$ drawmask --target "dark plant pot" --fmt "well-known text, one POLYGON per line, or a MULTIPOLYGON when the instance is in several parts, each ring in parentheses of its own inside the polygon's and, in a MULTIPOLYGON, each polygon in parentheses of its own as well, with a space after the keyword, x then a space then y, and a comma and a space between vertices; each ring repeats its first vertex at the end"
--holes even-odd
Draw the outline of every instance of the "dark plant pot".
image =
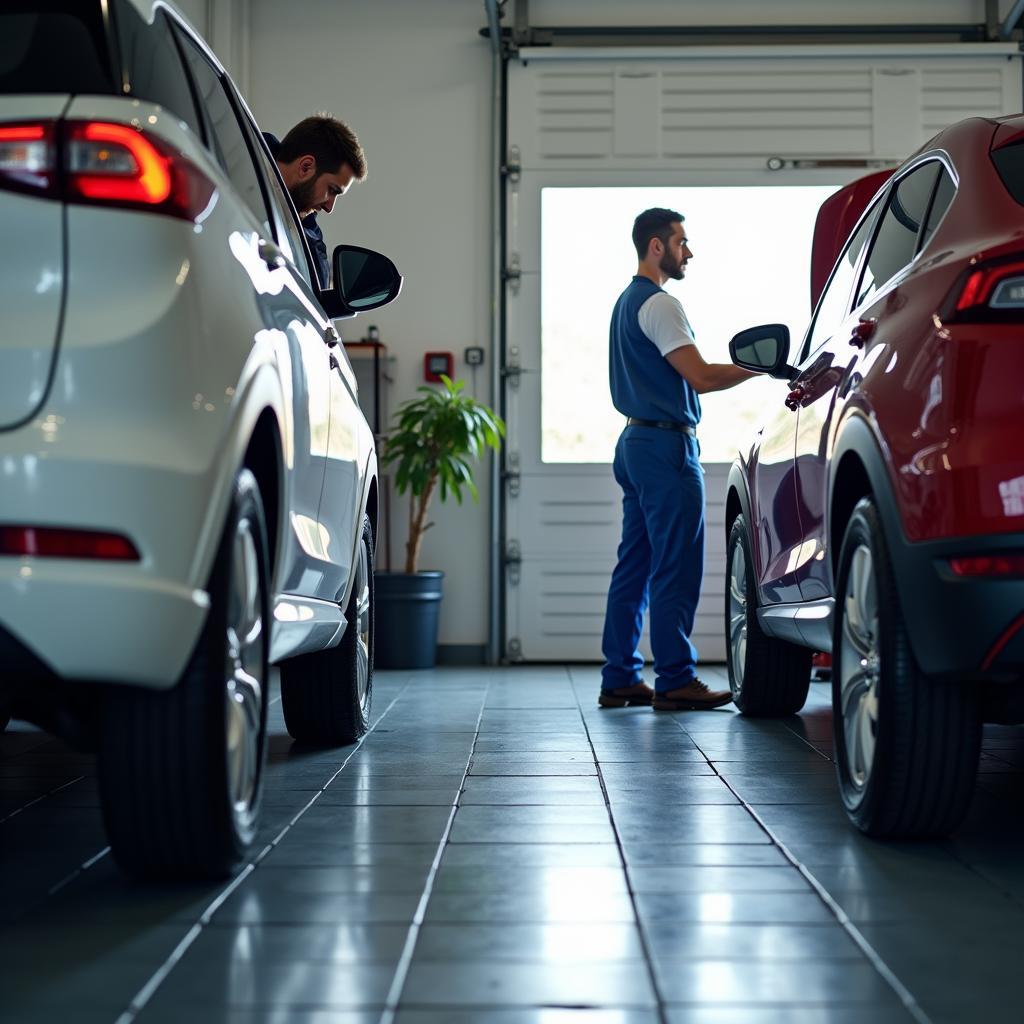
POLYGON ((426 669, 435 666, 443 571, 425 571, 412 574, 385 572, 375 572, 375 667, 382 669, 426 669))

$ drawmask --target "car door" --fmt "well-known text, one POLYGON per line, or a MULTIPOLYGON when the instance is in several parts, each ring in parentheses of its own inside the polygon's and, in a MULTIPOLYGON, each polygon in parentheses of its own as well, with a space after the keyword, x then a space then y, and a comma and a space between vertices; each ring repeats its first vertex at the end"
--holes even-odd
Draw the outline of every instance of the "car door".
POLYGON ((284 444, 286 523, 274 587, 275 593, 328 599, 331 591, 326 580, 327 550, 317 523, 328 447, 330 406, 329 356, 317 315, 304 254, 295 252, 283 229, 269 183, 276 178, 266 172, 264 147, 253 137, 248 118, 228 79, 219 72, 196 39, 179 28, 179 37, 205 118, 214 153, 244 200, 257 214, 261 230, 234 232, 229 245, 230 253, 249 271, 266 339, 271 341, 285 394, 284 444))
POLYGON ((754 491, 752 502, 756 509, 754 541, 761 597, 767 603, 792 603, 803 599, 798 570, 806 564, 810 547, 800 506, 802 499, 797 477, 802 465, 798 455, 799 398, 808 379, 824 364, 820 361, 810 364, 809 356, 817 357, 836 326, 848 312, 854 278, 873 217, 868 216, 845 246, 828 279, 803 344, 800 362, 803 380, 779 404, 762 431, 756 464, 752 472, 754 491))
POLYGON ((828 555, 827 491, 828 457, 836 429, 865 372, 865 347, 885 317, 886 297, 892 293, 920 249, 929 212, 942 169, 940 161, 932 159, 914 165, 899 177, 876 204, 879 214, 865 218, 847 253, 846 266, 853 266, 854 250, 870 239, 855 276, 856 287, 842 286, 848 297, 844 304, 836 303, 834 316, 815 325, 809 351, 795 383, 798 411, 796 470, 797 501, 805 543, 795 566, 803 601, 824 600, 832 595, 831 560, 828 555))
POLYGON ((243 112, 243 118, 268 185, 271 204, 277 220, 282 247, 287 246, 296 273, 296 284, 301 290, 308 322, 320 343, 314 354, 319 370, 306 362, 307 375, 315 373, 316 379, 307 383, 307 393, 317 392, 317 403, 325 386, 327 390, 328 420, 326 447, 316 449, 324 467, 317 508, 317 532, 321 555, 317 570, 316 592, 308 595, 332 602, 342 602, 348 585, 360 521, 363 469, 369 449, 369 431, 358 405, 356 378, 337 331, 320 304, 312 259, 305 236, 279 174, 263 143, 257 128, 243 112))
POLYGON ((789 548, 786 568, 796 589, 796 600, 808 600, 800 582, 807 577, 807 564, 820 556, 815 537, 815 509, 822 503, 816 496, 814 481, 824 479, 824 454, 819 449, 813 414, 801 420, 802 402, 811 405, 834 386, 835 357, 831 342, 839 336, 848 316, 863 253, 877 218, 880 200, 867 211, 837 260, 823 292, 802 345, 797 364, 800 371, 786 400, 794 441, 791 470, 794 492, 794 505, 800 540, 789 548))
POLYGON ((354 371, 342 344, 337 344, 331 351, 330 404, 330 431, 323 493, 320 506, 319 519, 329 558, 327 585, 337 601, 343 601, 351 572, 356 545, 361 532, 363 479, 370 447, 370 433, 358 403, 358 389, 354 371))

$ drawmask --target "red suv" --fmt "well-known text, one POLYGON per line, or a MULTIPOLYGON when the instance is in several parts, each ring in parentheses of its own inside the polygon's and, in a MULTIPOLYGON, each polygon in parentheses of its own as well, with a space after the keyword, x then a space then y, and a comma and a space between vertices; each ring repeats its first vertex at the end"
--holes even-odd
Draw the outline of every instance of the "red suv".
POLYGON ((806 700, 812 651, 831 652, 836 762, 842 798, 852 823, 875 836, 921 836, 945 833, 959 824, 972 798, 983 721, 1024 722, 1024 115, 996 120, 970 119, 944 130, 894 172, 855 183, 829 199, 818 216, 812 281, 815 312, 794 364, 789 366, 789 332, 782 324, 753 328, 731 340, 734 362, 788 381, 790 391, 730 473, 727 500, 727 584, 725 616, 730 684, 739 710, 750 715, 795 714, 806 700), (823 288, 822 262, 833 268, 823 288))

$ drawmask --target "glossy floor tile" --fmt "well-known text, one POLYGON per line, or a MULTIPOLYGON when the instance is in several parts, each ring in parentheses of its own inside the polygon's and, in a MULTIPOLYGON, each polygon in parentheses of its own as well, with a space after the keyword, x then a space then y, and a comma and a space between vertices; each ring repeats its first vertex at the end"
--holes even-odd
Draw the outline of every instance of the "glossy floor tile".
MULTIPOLYGON (((248 868, 231 881, 187 886, 143 886, 123 878, 106 851, 93 759, 18 723, 0 738, 0 1017, 27 1024, 54 1021, 166 1024, 542 1024, 965 1024, 1019 1021, 1020 938, 1024 925, 1024 729, 987 728, 976 798, 964 829, 940 843, 881 843, 850 829, 835 792, 829 687, 815 684, 803 713, 785 720, 747 720, 728 707, 707 713, 656 714, 648 709, 599 709, 597 668, 550 666, 377 674, 374 728, 358 746, 340 750, 303 749, 287 737, 278 700, 272 704, 264 821, 248 868)), ((722 669, 707 667, 707 682, 721 685, 722 669)))

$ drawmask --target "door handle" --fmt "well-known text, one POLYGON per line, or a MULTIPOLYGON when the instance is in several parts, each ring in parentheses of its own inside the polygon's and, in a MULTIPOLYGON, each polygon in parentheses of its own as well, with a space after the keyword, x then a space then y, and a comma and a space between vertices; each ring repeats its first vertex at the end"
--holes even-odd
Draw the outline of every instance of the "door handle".
POLYGON ((861 350, 867 341, 873 336, 877 326, 877 318, 862 319, 854 328, 850 340, 850 345, 861 350))
POLYGON ((278 247, 273 243, 260 238, 258 245, 258 253, 260 257, 269 269, 276 269, 284 266, 285 262, 283 255, 278 247))
POLYGON ((329 358, 329 363, 331 370, 340 370, 340 364, 334 354, 331 354, 329 358))
POLYGON ((793 411, 797 410, 800 403, 806 394, 805 389, 801 386, 796 386, 787 396, 784 403, 787 408, 793 411))
POLYGON ((332 348, 338 345, 340 341, 340 337, 333 325, 329 325, 325 328, 323 338, 327 345, 332 348))

